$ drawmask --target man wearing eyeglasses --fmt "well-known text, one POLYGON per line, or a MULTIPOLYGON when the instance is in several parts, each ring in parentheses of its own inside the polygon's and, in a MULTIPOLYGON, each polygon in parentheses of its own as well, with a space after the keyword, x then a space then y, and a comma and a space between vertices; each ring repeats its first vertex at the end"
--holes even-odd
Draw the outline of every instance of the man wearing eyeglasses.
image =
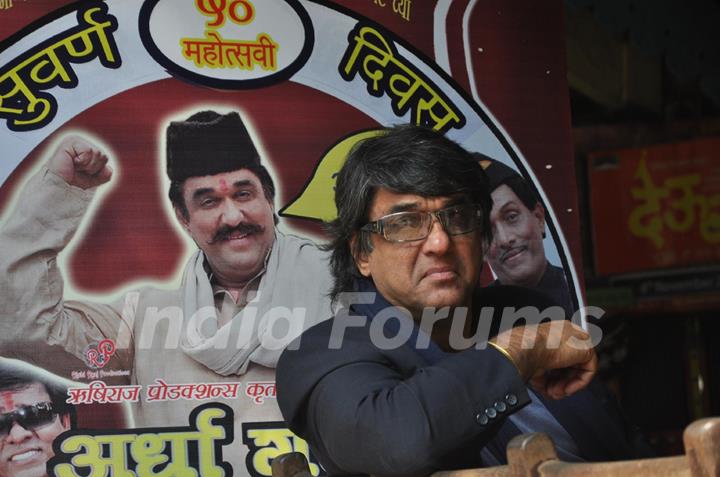
POLYGON ((46 463, 54 454, 51 444, 59 434, 74 427, 74 410, 72 406, 65 403, 67 389, 54 382, 25 370, 0 363, 0 477, 46 477, 46 463))
POLYGON ((539 431, 550 433, 563 460, 610 460, 630 457, 631 453, 622 420, 614 409, 596 410, 584 391, 596 371, 596 359, 587 332, 565 320, 498 329, 497 317, 508 307, 534 306, 541 310, 554 305, 544 294, 515 287, 478 288, 484 253, 492 238, 488 219, 492 205, 486 176, 475 159, 458 144, 426 128, 398 125, 354 147, 337 177, 336 193, 337 219, 328 226, 333 235, 331 266, 335 281, 333 297, 346 306, 334 319, 310 328, 282 354, 277 369, 278 401, 290 429, 307 440, 328 474, 425 475, 438 470, 504 464, 507 440, 522 432, 539 431), (552 401, 576 393, 583 399, 552 401))

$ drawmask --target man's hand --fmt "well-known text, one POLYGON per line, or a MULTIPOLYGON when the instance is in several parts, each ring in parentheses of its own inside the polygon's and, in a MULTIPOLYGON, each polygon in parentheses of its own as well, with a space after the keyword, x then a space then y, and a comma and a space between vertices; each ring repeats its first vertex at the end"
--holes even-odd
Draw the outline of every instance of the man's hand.
POLYGON ((112 176, 112 168, 107 164, 108 158, 97 146, 78 136, 69 136, 64 139, 48 162, 48 169, 62 178, 69 184, 84 189, 88 189, 108 182, 112 176))
POLYGON ((508 352, 524 379, 537 391, 556 400, 574 393, 588 385, 597 370, 597 360, 589 334, 581 328, 568 321, 552 321, 537 325, 521 326, 505 331, 492 340, 496 344, 508 352))

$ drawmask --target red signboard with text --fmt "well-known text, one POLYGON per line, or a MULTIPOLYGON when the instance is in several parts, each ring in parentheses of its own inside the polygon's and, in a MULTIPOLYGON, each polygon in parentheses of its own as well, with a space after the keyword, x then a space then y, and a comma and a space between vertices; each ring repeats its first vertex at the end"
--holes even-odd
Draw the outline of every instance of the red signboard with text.
POLYGON ((589 156, 595 272, 603 276, 659 269, 720 263, 720 138, 708 138, 672 144, 594 153, 589 156))

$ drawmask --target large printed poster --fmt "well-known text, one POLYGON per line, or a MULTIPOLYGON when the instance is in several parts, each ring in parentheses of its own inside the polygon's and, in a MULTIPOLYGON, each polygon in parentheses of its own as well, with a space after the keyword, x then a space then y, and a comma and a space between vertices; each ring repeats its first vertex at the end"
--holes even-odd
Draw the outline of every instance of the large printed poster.
MULTIPOLYGON (((495 239, 488 250, 483 283, 528 284, 545 290, 571 313, 583 306, 575 260, 578 256, 577 217, 563 57, 562 3, 430 0, 115 0, 84 2, 0 0, 0 179, 1 189, 0 375, 17 384, 0 385, 0 477, 23 476, 238 475, 269 476, 272 457, 295 450, 308 455, 313 475, 323 473, 305 442, 287 429, 277 408, 273 358, 250 350, 232 373, 213 365, 216 355, 196 357, 191 327, 173 318, 195 308, 188 298, 198 248, 168 198, 166 143, 169 126, 200 114, 235 115, 276 186, 273 213, 278 217, 277 231, 321 243, 327 240, 320 223, 334 218, 334 179, 350 147, 385 126, 410 122, 440 131, 476 154, 493 183, 495 239), (79 165, 97 179, 89 188, 77 187, 63 166, 79 165), (526 187, 532 198, 522 202, 517 187, 526 187)), ((247 298, 247 309, 275 295, 280 302, 303 292, 309 272, 285 255, 278 266, 284 271, 272 287, 267 276, 247 298)), ((259 314, 255 331, 261 340, 266 316, 259 314)), ((210 290, 204 300, 222 307, 210 290)))

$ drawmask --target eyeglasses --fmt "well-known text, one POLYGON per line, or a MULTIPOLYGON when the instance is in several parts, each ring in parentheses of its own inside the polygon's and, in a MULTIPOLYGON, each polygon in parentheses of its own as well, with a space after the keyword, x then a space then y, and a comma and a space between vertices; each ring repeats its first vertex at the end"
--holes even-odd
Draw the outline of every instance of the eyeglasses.
POLYGON ((27 430, 35 430, 50 424, 54 421, 55 413, 50 402, 43 402, 32 405, 28 405, 22 406, 13 411, 8 413, 0 414, 0 438, 8 435, 14 424, 16 422, 27 430))
POLYGON ((473 231, 478 228, 481 222, 482 214, 481 208, 475 204, 463 204, 445 208, 434 212, 424 212, 416 211, 400 212, 387 215, 362 227, 361 230, 380 234, 387 240, 391 242, 407 242, 421 240, 427 238, 430 233, 433 222, 433 217, 438 220, 447 234, 451 236, 465 234, 473 231))

